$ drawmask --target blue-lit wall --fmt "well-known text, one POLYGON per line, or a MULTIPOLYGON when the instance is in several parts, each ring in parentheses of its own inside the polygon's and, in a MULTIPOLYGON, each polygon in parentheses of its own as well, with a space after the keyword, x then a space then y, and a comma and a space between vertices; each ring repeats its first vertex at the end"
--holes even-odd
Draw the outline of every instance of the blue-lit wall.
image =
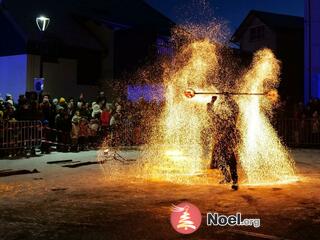
POLYGON ((0 93, 3 99, 8 92, 13 96, 16 101, 21 93, 22 95, 26 91, 27 87, 27 79, 26 81, 27 75, 27 55, 16 55, 12 56, 6 56, 0 57, 0 93))
POLYGON ((320 0, 305 0, 305 90, 304 88, 305 96, 305 103, 307 103, 311 97, 320 98, 320 0))
POLYGON ((153 100, 155 100, 159 102, 164 100, 164 89, 163 85, 159 84, 148 84, 144 85, 132 85, 128 86, 127 96, 128 100, 135 102, 142 98, 147 101, 149 102, 153 100))

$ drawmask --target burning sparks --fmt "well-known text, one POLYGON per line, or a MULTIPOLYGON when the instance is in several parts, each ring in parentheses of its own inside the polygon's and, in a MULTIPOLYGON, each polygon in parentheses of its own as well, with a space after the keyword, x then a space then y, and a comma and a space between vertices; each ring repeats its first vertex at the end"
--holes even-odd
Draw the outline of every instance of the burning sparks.
POLYGON ((270 111, 271 107, 268 99, 277 100, 277 93, 273 88, 277 87, 280 67, 279 63, 275 58, 273 54, 270 50, 265 49, 256 53, 254 59, 251 69, 243 77, 244 82, 243 91, 270 91, 267 98, 260 98, 256 96, 242 97, 238 99, 241 115, 239 127, 242 137, 242 144, 239 150, 241 165, 245 172, 248 184, 262 184, 287 181, 294 179, 294 165, 290 156, 278 137, 276 132, 266 116, 265 111, 270 111))
POLYGON ((193 96, 193 91, 187 91, 184 96, 184 90, 191 85, 201 88, 209 88, 207 81, 208 75, 217 68, 216 46, 206 39, 205 40, 197 41, 187 45, 176 58, 176 63, 181 63, 172 70, 168 72, 164 81, 166 90, 166 104, 161 119, 157 134, 152 139, 146 151, 149 152, 157 152, 156 159, 149 155, 144 170, 148 175, 151 178, 173 181, 188 181, 188 179, 180 179, 184 176, 198 175, 207 169, 208 163, 203 159, 202 132, 207 126, 207 118, 206 105, 210 100, 211 96, 193 96), (192 101, 185 99, 192 96, 192 101))
MULTIPOLYGON (((161 180, 182 183, 191 183, 200 182, 192 177, 205 176, 199 181, 203 183, 208 181, 206 174, 208 169, 211 147, 218 141, 225 124, 236 116, 231 104, 234 99, 239 111, 239 115, 237 127, 241 136, 236 154, 246 177, 245 182, 249 184, 266 184, 283 183, 295 180, 294 164, 287 150, 282 144, 267 116, 272 110, 279 98, 276 88, 279 82, 280 65, 270 50, 264 49, 256 53, 251 68, 241 77, 227 74, 229 66, 222 66, 221 59, 224 59, 222 47, 208 38, 202 37, 198 38, 181 30, 176 32, 173 38, 179 38, 179 33, 188 39, 178 51, 173 61, 165 65, 163 81, 165 88, 165 106, 160 115, 160 119, 154 128, 138 162, 135 166, 130 165, 130 169, 120 166, 108 166, 112 175, 124 171, 126 176, 131 174, 146 179, 161 180), (212 127, 207 105, 211 100, 212 94, 197 94, 202 93, 217 93, 218 97, 213 107, 215 118, 219 119, 212 127)), ((201 35, 205 34, 204 31, 200 31, 201 35)), ((147 116, 151 119, 155 116, 147 116)))
POLYGON ((184 95, 188 98, 193 98, 195 95, 196 94, 194 90, 192 89, 187 89, 184 93, 184 95))

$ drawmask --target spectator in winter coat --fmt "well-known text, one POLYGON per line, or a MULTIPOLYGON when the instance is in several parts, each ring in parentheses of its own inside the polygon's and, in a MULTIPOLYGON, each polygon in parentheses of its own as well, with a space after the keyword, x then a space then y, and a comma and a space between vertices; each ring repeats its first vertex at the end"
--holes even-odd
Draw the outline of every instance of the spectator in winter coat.
POLYGON ((88 105, 86 103, 82 103, 81 106, 80 110, 79 108, 80 115, 81 117, 90 118, 91 116, 90 112, 88 108, 88 105))
POLYGON ((104 107, 102 112, 101 113, 100 120, 103 134, 107 134, 106 133, 108 130, 110 125, 111 113, 108 107, 104 107))
POLYGON ((97 144, 98 136, 98 132, 100 127, 99 122, 99 120, 95 118, 93 119, 91 119, 89 123, 89 139, 88 139, 91 144, 92 144, 91 146, 95 148, 96 146, 97 148, 96 142, 97 144))
POLYGON ((43 122, 45 120, 49 121, 51 118, 51 106, 49 101, 49 97, 48 96, 44 96, 43 100, 39 107, 42 114, 43 120, 42 118, 43 122))
POLYGON ((101 111, 100 106, 100 105, 94 102, 92 104, 92 112, 91 117, 94 118, 100 118, 101 111))
POLYGON ((74 116, 73 117, 71 122, 72 122, 71 136, 72 146, 72 151, 78 151, 78 143, 80 127, 79 126, 81 119, 79 111, 76 111, 74 116))
POLYGON ((15 122, 16 118, 15 114, 15 108, 14 108, 12 100, 8 100, 6 105, 6 108, 4 112, 3 119, 9 121, 14 120, 15 122))
POLYGON ((88 142, 89 133, 88 120, 86 118, 82 117, 79 123, 79 137, 78 141, 80 149, 81 150, 87 150, 88 148, 87 144, 88 142))
POLYGON ((69 108, 68 107, 68 105, 65 99, 66 98, 61 97, 59 101, 59 105, 65 109, 69 108))

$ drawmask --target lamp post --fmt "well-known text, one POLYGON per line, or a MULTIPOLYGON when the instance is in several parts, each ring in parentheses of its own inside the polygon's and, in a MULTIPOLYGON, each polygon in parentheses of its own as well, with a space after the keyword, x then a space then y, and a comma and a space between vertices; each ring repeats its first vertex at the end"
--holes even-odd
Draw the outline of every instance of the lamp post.
POLYGON ((44 36, 43 38, 44 33, 48 27, 50 22, 50 18, 42 15, 36 18, 36 22, 37 26, 41 33, 41 39, 42 45, 40 49, 40 78, 43 78, 43 56, 42 50, 43 52, 43 42, 44 36))
POLYGON ((40 16, 36 18, 36 23, 40 31, 43 32, 48 28, 50 22, 50 18, 49 18, 45 16, 40 16))

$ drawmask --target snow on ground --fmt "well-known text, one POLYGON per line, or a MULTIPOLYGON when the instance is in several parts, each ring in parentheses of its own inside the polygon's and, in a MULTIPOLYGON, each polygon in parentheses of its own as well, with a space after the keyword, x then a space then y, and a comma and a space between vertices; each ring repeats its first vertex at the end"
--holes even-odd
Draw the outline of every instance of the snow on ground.
MULTIPOLYGON (((235 192, 230 190, 229 186, 220 186, 215 182, 205 185, 187 185, 164 182, 135 181, 124 176, 117 180, 111 180, 104 175, 100 165, 92 165, 75 168, 65 168, 58 164, 47 165, 47 161, 72 159, 74 161, 95 161, 97 151, 90 151, 78 153, 54 153, 33 158, 13 160, 0 160, 0 170, 7 169, 17 170, 22 169, 32 170, 36 168, 40 173, 0 178, 0 239, 92 239, 96 240, 123 239, 277 239, 319 239, 320 233, 320 150, 308 150, 300 149, 291 151, 297 165, 298 174, 301 179, 297 182, 285 185, 263 186, 240 186, 239 191, 235 192), (177 204, 182 201, 188 201, 198 206, 202 212, 203 220, 201 228, 191 236, 182 236, 175 232, 170 225, 170 208, 172 204, 177 204), (215 212, 226 214, 234 214, 240 211, 244 217, 261 218, 261 227, 257 229, 250 227, 208 227, 205 223, 205 216, 207 212, 215 212)), ((124 156, 131 158, 137 156, 139 152, 131 150, 121 151, 124 156)))

